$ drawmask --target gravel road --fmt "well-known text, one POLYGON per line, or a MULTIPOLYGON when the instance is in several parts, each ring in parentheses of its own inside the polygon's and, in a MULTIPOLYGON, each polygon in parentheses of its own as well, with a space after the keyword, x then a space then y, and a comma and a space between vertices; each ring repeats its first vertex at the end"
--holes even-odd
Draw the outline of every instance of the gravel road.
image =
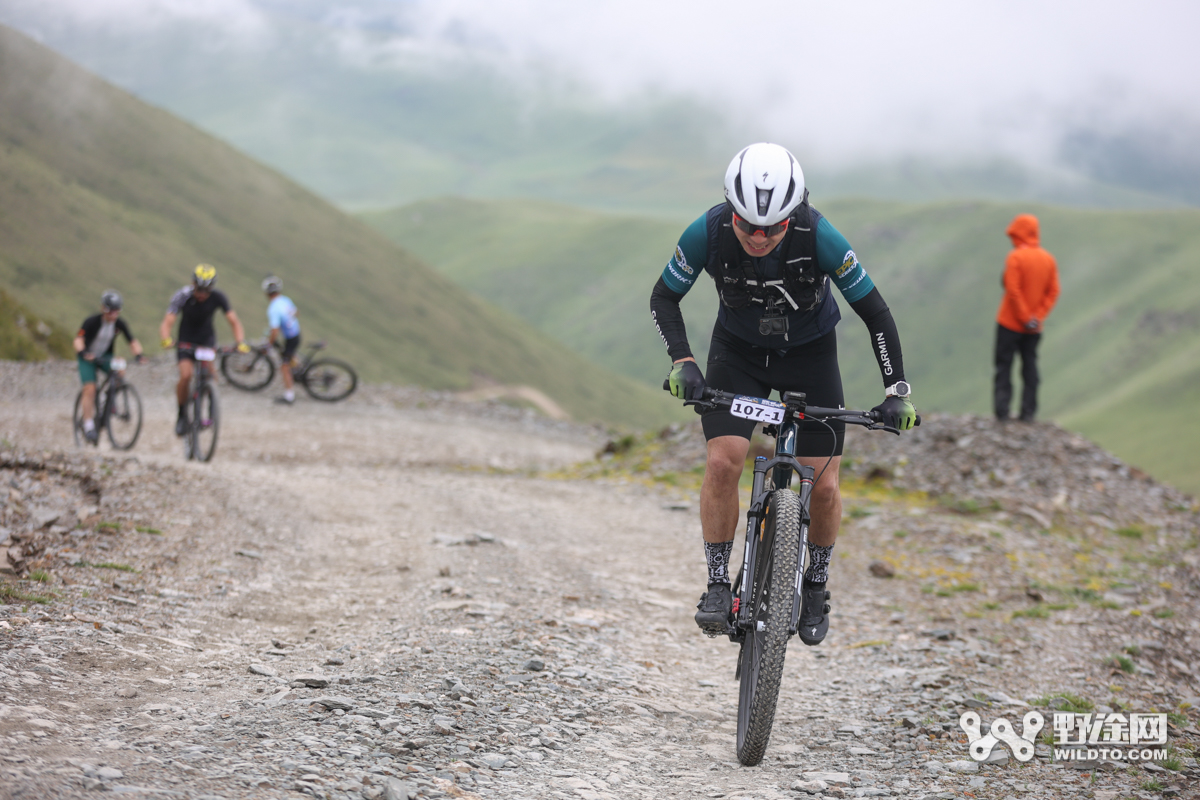
POLYGON ((1033 594, 1067 592, 1068 578, 1031 584, 1031 577, 1079 557, 1078 541, 1039 532, 1035 521, 996 510, 952 509, 897 491, 852 495, 831 578, 835 616, 829 639, 817 649, 791 644, 774 732, 762 767, 743 768, 735 760, 736 648, 701 636, 690 619, 704 579, 696 499, 688 491, 629 477, 563 478, 569 465, 594 460, 605 431, 546 419, 533 412, 404 388, 372 386, 332 407, 300 398, 292 408, 223 387, 221 440, 212 464, 187 463, 173 434, 169 363, 130 370, 147 406, 146 430, 132 453, 73 448, 69 409, 77 385, 71 365, 0 365, 0 536, 41 542, 21 576, 0 576, 0 586, 17 587, 0 608, 0 798, 79 798, 104 790, 150 798, 582 798, 1114 798, 1195 797, 1196 714, 1181 702, 1200 706, 1195 531, 1166 526, 1156 542, 1167 562, 1133 565, 1120 602, 1079 603, 1029 615, 1033 594), (1045 744, 1028 764, 994 753, 994 764, 971 761, 958 717, 967 710, 1018 722, 1031 703, 1058 693, 1091 700, 1098 710, 1171 711, 1175 764, 1053 764, 1045 744), (871 577, 883 555, 896 577, 871 577), (1130 670, 1114 665, 1119 653, 1129 653, 1130 670))

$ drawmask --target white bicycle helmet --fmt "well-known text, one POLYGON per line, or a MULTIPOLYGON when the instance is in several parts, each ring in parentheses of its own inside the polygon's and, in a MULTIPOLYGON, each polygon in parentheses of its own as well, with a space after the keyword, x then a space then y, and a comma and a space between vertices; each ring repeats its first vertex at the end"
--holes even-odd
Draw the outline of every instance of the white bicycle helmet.
POLYGON ((787 219, 795 208, 803 201, 805 189, 803 171, 794 156, 784 147, 770 143, 755 143, 741 150, 730 163, 725 176, 725 197, 739 217, 755 226, 770 226, 787 219))

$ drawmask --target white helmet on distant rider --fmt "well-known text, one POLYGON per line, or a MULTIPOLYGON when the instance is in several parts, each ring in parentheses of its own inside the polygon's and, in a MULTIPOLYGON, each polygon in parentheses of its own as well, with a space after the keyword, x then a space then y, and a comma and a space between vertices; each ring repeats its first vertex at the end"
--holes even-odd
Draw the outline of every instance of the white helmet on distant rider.
POLYGON ((788 218, 792 212, 804 200, 805 188, 803 172, 795 157, 785 147, 770 143, 757 143, 744 148, 732 159, 725 176, 725 195, 738 217, 755 226, 772 226, 788 218))

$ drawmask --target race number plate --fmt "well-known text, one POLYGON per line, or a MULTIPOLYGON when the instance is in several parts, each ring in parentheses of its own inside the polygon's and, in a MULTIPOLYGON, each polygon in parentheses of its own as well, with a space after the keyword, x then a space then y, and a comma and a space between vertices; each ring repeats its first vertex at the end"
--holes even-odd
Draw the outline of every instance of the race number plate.
POLYGON ((216 357, 216 353, 213 348, 199 347, 194 350, 195 360, 209 362, 214 361, 216 357))
POLYGON ((110 363, 111 368, 116 371, 124 371, 127 365, 125 359, 121 358, 113 358, 110 363))
POLYGON ((735 416, 769 424, 779 424, 783 420, 785 408, 784 404, 767 399, 744 396, 735 396, 730 408, 730 413, 735 416))

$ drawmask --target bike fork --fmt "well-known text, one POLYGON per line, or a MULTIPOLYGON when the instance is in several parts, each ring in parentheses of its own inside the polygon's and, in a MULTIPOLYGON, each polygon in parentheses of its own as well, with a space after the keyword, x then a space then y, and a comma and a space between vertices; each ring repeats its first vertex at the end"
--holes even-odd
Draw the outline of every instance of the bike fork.
POLYGON ((808 512, 813 486, 813 467, 802 467, 799 496, 800 501, 801 517, 798 545, 800 550, 797 555, 793 602, 789 627, 789 635, 794 635, 798 633, 800 612, 802 599, 803 577, 806 567, 807 555, 807 540, 809 524, 809 516, 808 512))

